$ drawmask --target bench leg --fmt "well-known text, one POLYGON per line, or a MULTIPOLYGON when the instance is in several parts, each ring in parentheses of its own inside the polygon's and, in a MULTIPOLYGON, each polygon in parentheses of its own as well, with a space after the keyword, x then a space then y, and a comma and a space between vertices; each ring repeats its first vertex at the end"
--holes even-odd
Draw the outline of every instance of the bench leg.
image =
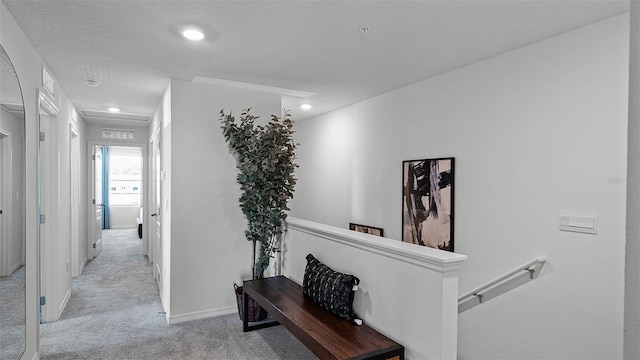
POLYGON ((248 297, 247 293, 243 291, 243 332, 246 332, 259 329, 275 326, 281 324, 277 321, 269 321, 261 322, 255 325, 249 325, 248 318, 248 297))
POLYGON ((248 318, 248 296, 247 294, 244 290, 243 293, 243 332, 247 332, 249 331, 248 318))

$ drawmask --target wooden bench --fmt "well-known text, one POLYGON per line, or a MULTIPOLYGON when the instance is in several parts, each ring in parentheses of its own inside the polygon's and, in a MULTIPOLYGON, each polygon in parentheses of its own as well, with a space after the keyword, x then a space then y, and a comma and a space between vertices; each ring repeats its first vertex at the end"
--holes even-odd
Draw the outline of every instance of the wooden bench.
POLYGON ((245 281, 243 285, 244 289, 243 301, 244 314, 248 314, 248 306, 247 297, 251 297, 264 309, 269 313, 274 320, 250 325, 245 315, 243 322, 243 332, 281 324, 284 326, 306 346, 321 359, 385 359, 404 360, 404 347, 366 325, 359 326, 338 317, 318 305, 312 300, 304 295, 302 287, 284 276, 278 276, 264 279, 245 281))

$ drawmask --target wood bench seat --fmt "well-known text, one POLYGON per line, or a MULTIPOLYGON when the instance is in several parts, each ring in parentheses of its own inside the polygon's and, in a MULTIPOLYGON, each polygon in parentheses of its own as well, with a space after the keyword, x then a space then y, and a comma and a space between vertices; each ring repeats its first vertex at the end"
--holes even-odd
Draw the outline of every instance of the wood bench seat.
POLYGON ((250 325, 245 315, 243 322, 243 331, 249 331, 279 324, 284 326, 306 346, 321 359, 404 359, 404 347, 366 325, 358 326, 336 316, 321 307, 308 297, 304 296, 302 287, 284 276, 277 276, 263 279, 244 281, 244 314, 248 314, 247 296, 251 297, 264 309, 268 312, 275 321, 250 325))

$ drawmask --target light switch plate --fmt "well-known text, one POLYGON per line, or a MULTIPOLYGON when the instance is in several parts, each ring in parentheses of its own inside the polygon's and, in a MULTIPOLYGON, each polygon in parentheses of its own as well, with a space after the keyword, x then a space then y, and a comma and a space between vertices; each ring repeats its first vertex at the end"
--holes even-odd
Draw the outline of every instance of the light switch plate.
POLYGON ((561 210, 559 217, 559 230, 564 231, 584 233, 593 234, 597 234, 598 226, 598 218, 597 213, 593 212, 562 211, 561 210))

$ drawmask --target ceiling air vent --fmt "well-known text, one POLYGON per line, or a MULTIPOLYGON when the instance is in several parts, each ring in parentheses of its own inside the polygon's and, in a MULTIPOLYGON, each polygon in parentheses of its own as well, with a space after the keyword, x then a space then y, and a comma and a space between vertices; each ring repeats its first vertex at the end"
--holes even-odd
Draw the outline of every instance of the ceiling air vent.
POLYGON ((114 113, 106 111, 88 110, 81 110, 84 118, 88 120, 120 120, 136 122, 149 122, 150 116, 148 115, 139 114, 123 113, 114 113))

